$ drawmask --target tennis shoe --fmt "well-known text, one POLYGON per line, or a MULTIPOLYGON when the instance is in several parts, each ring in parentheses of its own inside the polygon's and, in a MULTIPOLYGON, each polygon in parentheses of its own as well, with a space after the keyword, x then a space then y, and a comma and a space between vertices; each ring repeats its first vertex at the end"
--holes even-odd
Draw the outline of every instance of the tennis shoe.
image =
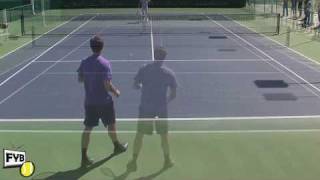
POLYGON ((85 168, 93 164, 95 162, 93 160, 88 158, 88 157, 84 158, 83 158, 81 162, 81 168, 85 168))
POLYGON ((169 159, 170 160, 165 160, 164 162, 163 169, 168 169, 174 166, 174 162, 173 161, 169 159))
POLYGON ((120 154, 124 152, 126 152, 126 151, 128 148, 128 143, 123 143, 125 144, 120 144, 116 145, 114 149, 114 153, 112 154, 116 155, 120 154))
POLYGON ((137 171, 137 162, 135 160, 131 160, 127 165, 127 171, 129 172, 133 172, 137 171))

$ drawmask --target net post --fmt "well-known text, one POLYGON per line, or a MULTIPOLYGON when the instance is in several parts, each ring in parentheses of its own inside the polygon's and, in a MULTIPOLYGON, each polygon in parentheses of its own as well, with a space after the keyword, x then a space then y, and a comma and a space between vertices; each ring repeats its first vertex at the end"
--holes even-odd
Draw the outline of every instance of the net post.
POLYGON ((280 24, 281 18, 279 12, 277 15, 277 24, 276 31, 277 35, 280 35, 280 24))
POLYGON ((22 36, 25 35, 25 24, 24 19, 25 21, 24 14, 22 13, 20 18, 21 20, 20 19, 21 23, 21 34, 22 36))
POLYGON ((310 13, 311 18, 310 21, 310 26, 314 24, 314 12, 313 9, 310 13))
POLYGON ((41 12, 43 24, 44 28, 46 25, 46 21, 45 6, 45 1, 43 0, 41 0, 41 12))
POLYGON ((2 11, 3 15, 3 23, 8 27, 6 28, 5 29, 5 34, 8 34, 9 33, 8 28, 9 30, 9 26, 7 16, 7 10, 5 9, 2 10, 3 12, 2 11))
POLYGON ((33 24, 32 25, 31 32, 31 36, 32 40, 31 38, 32 43, 32 47, 35 47, 35 28, 33 24))
POLYGON ((32 9, 33 15, 36 15, 35 8, 35 4, 34 0, 31 0, 32 9))
POLYGON ((287 29, 286 42, 286 46, 289 47, 290 47, 291 33, 291 29, 288 25, 287 29))

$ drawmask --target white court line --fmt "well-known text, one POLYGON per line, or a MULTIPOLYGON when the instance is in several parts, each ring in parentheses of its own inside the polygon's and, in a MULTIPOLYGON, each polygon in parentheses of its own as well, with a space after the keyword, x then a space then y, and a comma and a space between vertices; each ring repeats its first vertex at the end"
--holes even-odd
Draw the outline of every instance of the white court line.
MULTIPOLYGON (((199 62, 257 62, 270 61, 272 60, 266 59, 192 59, 188 60, 184 59, 175 59, 177 60, 171 59, 167 59, 169 60, 165 60, 165 62, 184 62, 188 63, 199 62)), ((118 63, 135 62, 150 62, 150 60, 126 60, 122 59, 120 60, 109 60, 110 62, 114 63, 118 63)), ((80 60, 69 60, 67 61, 62 61, 58 63, 78 63, 82 61, 80 60)), ((55 62, 57 61, 35 61, 32 63, 50 63, 55 62)))
MULTIPOLYGON (((230 38, 232 37, 229 38, 235 41, 235 42, 241 46, 242 46, 254 55, 258 57, 259 57, 262 62, 266 63, 276 70, 280 72, 290 79, 297 83, 298 84, 306 90, 319 98, 320 98, 320 95, 315 92, 310 88, 303 84, 302 84, 295 79, 282 69, 274 64, 270 63, 275 61, 269 59, 265 60, 262 56, 255 52, 251 49, 247 47, 242 45, 239 41, 234 38, 230 38)), ((225 30, 227 29, 222 25, 218 23, 219 22, 213 20, 208 16, 206 16, 203 12, 203 15, 207 17, 210 20, 221 27, 225 30)), ((233 21, 233 20, 229 18, 229 19, 233 21)), ((226 18, 228 18, 227 16, 226 18)), ((236 37, 238 37, 237 35, 236 37)), ((235 36, 235 33, 234 34, 235 36)))
POLYGON ((0 56, 0 61, 7 56, 11 54, 16 52, 18 50, 37 40, 53 31, 72 21, 72 20, 76 18, 77 17, 74 17, 69 20, 63 23, 48 31, 42 35, 41 35, 30 41, 22 45, 11 51, 7 53, 2 56, 0 56))
MULTIPOLYGON (((273 62, 277 64, 281 67, 295 76, 299 79, 301 80, 318 92, 320 93, 320 89, 299 75, 295 72, 278 61, 276 60, 268 54, 254 45, 243 38, 236 34, 232 31, 221 24, 217 22, 208 16, 205 16, 213 22, 218 25, 222 28, 228 32, 232 34, 239 39, 253 48, 267 57, 273 62)), ((318 94, 312 91, 309 92, 311 92, 319 98, 320 98, 320 94, 318 94)), ((303 87, 305 87, 304 85, 303 87)), ((308 90, 307 88, 306 90, 308 90)))
MULTIPOLYGON (((79 48, 90 40, 90 37, 89 39, 81 43, 78 47, 74 49, 58 60, 53 64, 47 68, 43 71, 41 72, 36 76, 22 86, 13 92, 8 96, 0 101, 0 106, 12 97, 18 93, 26 87, 48 71, 53 67, 60 61, 67 57, 71 54, 78 50, 79 48)), ((81 28, 88 23, 95 17, 90 18, 90 19, 80 26, 77 28, 81 28)), ((70 35, 69 33, 68 37, 70 35)))
POLYGON ((97 16, 95 16, 91 18, 87 21, 82 24, 67 35, 63 38, 57 42, 52 46, 35 58, 27 64, 13 74, 5 80, 0 83, 0 87, 2 86, 18 74, 22 71, 28 67, 35 61, 40 58, 54 48, 61 43, 70 36, 87 24, 94 18, 97 16))
MULTIPOLYGON (((278 130, 268 129, 266 130, 208 130, 200 131, 202 130, 192 131, 193 130, 187 131, 182 131, 178 130, 174 131, 169 131, 169 134, 248 134, 269 133, 316 133, 320 132, 320 129, 280 129, 278 130)), ((83 133, 83 130, 0 130, 0 133, 23 133, 44 134, 57 134, 61 133, 66 134, 78 134, 83 133)), ((118 134, 136 134, 137 131, 117 131, 118 134)), ((105 131, 97 130, 99 131, 94 131, 91 133, 96 134, 104 134, 107 132, 105 131)))
POLYGON ((155 60, 154 51, 154 41, 153 28, 153 24, 151 18, 150 20, 150 24, 151 30, 150 34, 151 42, 151 46, 152 60, 153 62, 155 60))
MULTIPOLYGON (((262 37, 266 38, 271 41, 290 51, 291 51, 297 55, 298 55, 304 58, 310 62, 316 64, 316 65, 320 65, 320 62, 317 61, 289 47, 288 47, 273 39, 264 34, 260 34, 262 37)), ((286 53, 279 50, 278 51, 278 52, 284 55, 298 63, 299 63, 311 69, 312 70, 316 71, 318 74, 320 71, 320 69, 314 67, 309 64, 308 65, 306 61, 302 61, 294 57, 293 57, 286 53)), ((243 27, 248 29, 254 32, 259 33, 252 28, 248 27, 247 27, 239 22, 235 21, 233 21, 243 27)))
MULTIPOLYGON (((249 121, 256 120, 262 121, 275 120, 292 120, 294 119, 303 121, 308 120, 315 120, 320 121, 320 115, 312 115, 308 116, 252 116, 244 117, 246 116, 240 117, 209 117, 203 118, 199 117, 191 118, 164 118, 166 119, 160 118, 145 119, 137 118, 117 118, 117 121, 124 122, 148 121, 152 120, 153 121, 165 121, 163 120, 170 121, 240 121, 251 120, 249 121)), ((7 122, 11 123, 18 122, 46 122, 50 123, 55 122, 81 122, 84 120, 82 119, 0 119, 0 122, 7 122)))
MULTIPOLYGON (((77 50, 79 49, 77 48, 75 49, 74 49, 58 60, 55 62, 57 63, 55 63, 51 65, 43 71, 33 78, 26 83, 22 86, 13 92, 5 98, 0 101, 0 105, 1 105, 11 98, 12 97, 21 91, 26 87, 37 79, 44 74, 53 67, 60 61, 64 58, 68 56, 77 50)), ((80 46, 81 46, 89 41, 87 40, 83 42, 80 46)))
MULTIPOLYGON (((317 72, 315 73, 320 73, 320 69, 315 67, 310 64, 312 63, 314 65, 320 65, 318 64, 317 64, 307 59, 308 60, 297 59, 297 57, 293 57, 297 55, 295 54, 291 54, 293 55, 287 54, 287 53, 280 50, 277 50, 277 52, 285 56, 294 61, 296 62, 294 63, 298 63, 301 64, 305 66, 313 71, 317 72)), ((302 58, 304 58, 303 56, 302 58)))
MULTIPOLYGON (((282 74, 282 72, 277 72, 279 71, 273 72, 261 72, 257 71, 259 72, 175 72, 175 74, 186 74, 195 75, 208 74, 206 75, 215 74, 235 74, 239 75, 244 74, 242 75, 251 74, 282 74)), ((44 74, 48 75, 77 75, 77 73, 75 72, 49 72, 44 74)), ((136 74, 138 72, 113 72, 113 74, 128 74, 128 75, 132 74, 136 74)), ((94 72, 93 74, 95 74, 94 72)))
POLYGON ((0 73, 0 77, 4 75, 5 74, 6 74, 16 68, 29 61, 36 57, 36 56, 37 55, 33 56, 25 60, 23 60, 23 61, 8 69, 7 70, 0 73))
MULTIPOLYGON (((258 34, 260 35, 279 45, 282 47, 284 47, 284 48, 289 50, 301 56, 302 57, 303 57, 316 64, 320 65, 320 62, 309 57, 300 52, 293 49, 284 45, 277 41, 271 38, 264 34, 258 34)), ((239 22, 235 21, 234 22, 245 28, 249 29, 254 32, 259 33, 252 28, 248 27, 247 27, 239 22)))

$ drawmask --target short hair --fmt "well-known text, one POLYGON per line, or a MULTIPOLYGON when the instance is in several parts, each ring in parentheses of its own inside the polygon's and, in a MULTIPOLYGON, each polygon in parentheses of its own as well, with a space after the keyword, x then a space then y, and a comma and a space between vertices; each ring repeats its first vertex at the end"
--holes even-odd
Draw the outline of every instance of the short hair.
POLYGON ((166 52, 165 48, 161 47, 156 47, 154 50, 154 56, 155 60, 165 60, 166 56, 167 56, 167 52, 166 52))
POLYGON ((94 53, 100 53, 102 50, 104 46, 104 43, 102 39, 99 35, 95 35, 90 41, 90 46, 91 48, 94 53))

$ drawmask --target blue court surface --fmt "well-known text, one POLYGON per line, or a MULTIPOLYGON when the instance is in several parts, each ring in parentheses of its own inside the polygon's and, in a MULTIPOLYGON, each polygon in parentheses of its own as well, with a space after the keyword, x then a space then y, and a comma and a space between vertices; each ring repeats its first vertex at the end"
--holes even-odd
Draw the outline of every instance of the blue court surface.
POLYGON ((138 70, 143 64, 152 63, 153 59, 153 47, 162 46, 169 52, 165 64, 175 72, 179 85, 177 99, 169 104, 169 117, 175 119, 228 118, 247 117, 320 116, 320 65, 285 47, 280 45, 234 21, 220 16, 205 16, 207 20, 151 20, 144 26, 129 19, 120 19, 101 21, 98 15, 91 14, 80 20, 73 19, 35 40, 34 44, 29 44, 0 59, 0 66, 12 62, 20 62, 0 75, 0 119, 6 121, 24 119, 43 119, 47 121, 61 119, 82 119, 84 115, 83 109, 84 93, 83 85, 78 83, 76 71, 82 59, 90 55, 89 40, 96 33, 101 34, 105 41, 105 48, 103 54, 112 62, 113 76, 113 82, 121 91, 121 98, 115 99, 117 116, 121 120, 133 120, 137 118, 140 92, 132 88, 133 79, 138 70))

